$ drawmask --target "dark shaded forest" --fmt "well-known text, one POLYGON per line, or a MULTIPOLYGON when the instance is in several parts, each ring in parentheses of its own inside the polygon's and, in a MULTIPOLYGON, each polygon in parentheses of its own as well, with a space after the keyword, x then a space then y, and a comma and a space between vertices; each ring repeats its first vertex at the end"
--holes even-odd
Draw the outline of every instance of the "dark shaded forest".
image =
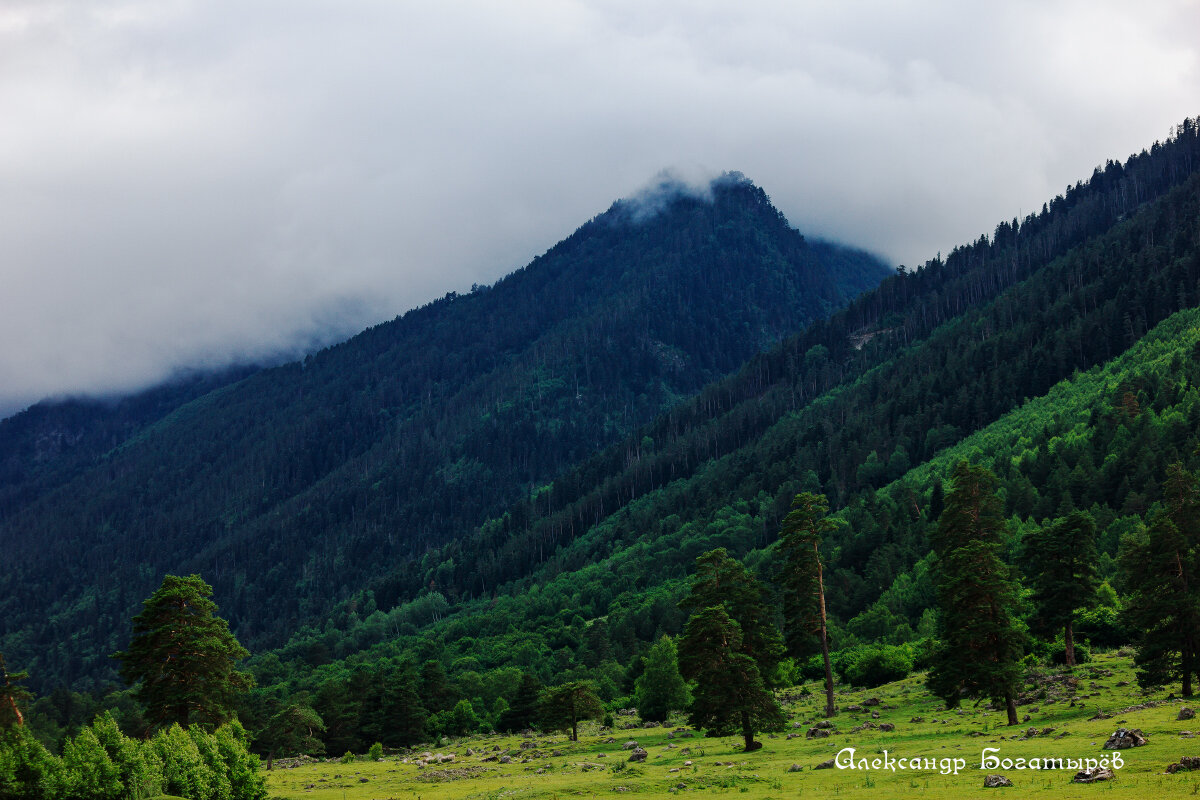
POLYGON ((628 203, 617 203, 526 267, 492 286, 449 296, 296 363, 257 372, 204 392, 183 390, 127 402, 115 411, 84 404, 39 406, 0 425, 6 451, 0 497, 0 529, 8 561, 0 579, 0 648, 28 667, 36 686, 98 686, 113 676, 107 653, 122 646, 122 622, 165 572, 204 574, 239 637, 254 649, 280 644, 304 622, 315 622, 373 578, 471 530, 522 498, 537 496, 563 470, 622 437, 766 348, 874 285, 890 271, 868 253, 805 240, 752 184, 735 174, 716 181, 709 199, 668 188, 661 213, 643 220, 628 203))

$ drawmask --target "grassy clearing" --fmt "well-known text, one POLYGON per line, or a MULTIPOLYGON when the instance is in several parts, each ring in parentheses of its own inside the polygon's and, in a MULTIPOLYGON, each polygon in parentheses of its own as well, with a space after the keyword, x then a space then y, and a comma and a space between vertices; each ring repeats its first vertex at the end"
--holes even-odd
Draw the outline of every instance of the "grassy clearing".
MULTIPOLYGON (((1055 798, 1138 796, 1160 798, 1200 796, 1200 773, 1163 774, 1167 765, 1185 756, 1200 755, 1200 738, 1181 737, 1181 731, 1200 731, 1200 719, 1177 721, 1182 702, 1167 699, 1168 691, 1144 694, 1136 687, 1130 660, 1111 653, 1075 669, 1073 687, 1062 673, 1048 671, 1040 682, 1026 684, 1027 702, 1018 711, 1029 720, 1018 727, 1006 728, 1004 712, 969 706, 949 712, 924 689, 922 675, 870 690, 840 690, 838 707, 845 709, 876 697, 881 705, 842 711, 833 721, 838 731, 827 739, 806 739, 805 732, 821 718, 819 692, 789 704, 793 727, 781 734, 760 735, 764 748, 744 755, 739 738, 682 738, 667 727, 602 732, 594 725, 581 731, 579 744, 561 735, 536 737, 482 736, 458 740, 427 752, 453 755, 453 761, 419 766, 414 762, 421 753, 387 758, 380 762, 324 763, 271 771, 268 782, 272 797, 318 800, 380 800, 391 798, 494 800, 612 796, 639 798, 691 793, 724 794, 758 800, 792 798, 890 798, 898 795, 955 799, 985 790, 982 784, 987 773, 1006 774, 1019 797, 1040 790, 1055 798), (1102 745, 1117 727, 1140 728, 1149 738, 1146 746, 1121 752, 1124 764, 1113 781, 1089 785, 1070 783, 1076 770, 980 769, 983 748, 999 748, 998 758, 1098 758, 1111 755, 1102 745), (855 758, 916 757, 950 760, 950 775, 935 769, 876 770, 812 769, 848 746, 856 749, 855 758), (634 740, 650 754, 644 763, 631 763, 623 744, 634 740), (894 724, 892 732, 855 727, 894 724), (965 759, 966 767, 953 774, 952 759, 965 759), (512 763, 484 760, 507 755, 512 763), (1099 711, 1113 716, 1093 720, 1099 711), (1038 735, 1023 738, 1031 727, 1038 735), (1152 703, 1150 708, 1123 710, 1152 703)), ((1200 711, 1200 702, 1185 704, 1200 711)))

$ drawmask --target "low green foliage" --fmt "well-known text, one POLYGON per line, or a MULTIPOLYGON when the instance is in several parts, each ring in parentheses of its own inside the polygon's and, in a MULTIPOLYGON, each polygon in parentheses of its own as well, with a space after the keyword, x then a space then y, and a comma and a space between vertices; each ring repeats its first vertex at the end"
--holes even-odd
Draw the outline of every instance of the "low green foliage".
POLYGON ((0 730, 0 798, 39 800, 138 800, 165 794, 193 800, 266 800, 266 785, 257 756, 248 753, 246 731, 235 721, 208 733, 197 727, 187 730, 173 724, 145 742, 125 737, 107 713, 65 743, 61 757, 49 753, 23 725, 0 730))

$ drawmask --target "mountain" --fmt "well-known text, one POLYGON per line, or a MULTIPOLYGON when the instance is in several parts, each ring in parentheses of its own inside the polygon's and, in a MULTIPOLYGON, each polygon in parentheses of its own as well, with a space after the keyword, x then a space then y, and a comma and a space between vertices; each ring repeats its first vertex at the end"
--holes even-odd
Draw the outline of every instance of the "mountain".
MULTIPOLYGON (((772 544, 793 494, 805 490, 827 493, 845 525, 825 542, 827 593, 837 643, 911 641, 932 633, 933 596, 926 531, 939 512, 942 477, 960 456, 992 465, 1000 479, 1014 535, 1080 508, 1097 519, 1102 577, 1112 577, 1118 541, 1155 507, 1167 463, 1200 468, 1200 347, 1196 346, 1200 275, 1200 134, 1190 119, 1168 140, 1119 164, 1111 162, 1022 221, 1014 220, 914 272, 899 274, 678 405, 629 437, 569 470, 546 489, 419 560, 401 565, 344 605, 320 628, 306 629, 262 663, 264 678, 288 676, 292 691, 351 680, 363 670, 409 658, 439 660, 468 695, 479 685, 484 706, 496 699, 488 681, 520 666, 547 680, 595 679, 614 697, 629 691, 639 656, 660 633, 679 633, 684 620, 677 603, 696 554, 723 546, 768 578, 774 566, 772 544)), ((1110 628, 1093 627, 1094 636, 1117 636, 1110 628)))
POLYGON ((253 648, 280 643, 302 623, 316 620, 371 580, 467 533, 524 498, 537 498, 565 470, 632 432, 760 351, 836 309, 890 272, 866 252, 805 240, 747 179, 730 173, 700 194, 670 183, 634 201, 618 202, 527 266, 491 286, 448 296, 298 362, 260 371, 193 396, 183 393, 116 424, 97 411, 97 429, 59 438, 81 446, 38 451, 39 416, 66 419, 68 411, 42 406, 0 423, 0 440, 6 447, 0 492, 0 534, 7 561, 0 578, 0 650, 34 674, 37 685, 92 684, 112 676, 107 656, 124 642, 131 614, 167 573, 202 573, 242 642, 253 648), (44 452, 40 467, 26 463, 30 452, 44 452))

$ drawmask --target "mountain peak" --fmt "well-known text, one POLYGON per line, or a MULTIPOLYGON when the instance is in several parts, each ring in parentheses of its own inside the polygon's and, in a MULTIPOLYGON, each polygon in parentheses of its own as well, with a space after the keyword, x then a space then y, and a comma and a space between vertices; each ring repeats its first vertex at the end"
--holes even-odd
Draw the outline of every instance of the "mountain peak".
POLYGON ((608 211, 617 219, 639 223, 651 219, 678 201, 684 199, 712 202, 716 195, 735 189, 748 189, 756 191, 766 200, 766 195, 740 171, 726 171, 714 177, 699 178, 686 176, 679 171, 667 169, 660 172, 632 196, 615 201, 608 211))

